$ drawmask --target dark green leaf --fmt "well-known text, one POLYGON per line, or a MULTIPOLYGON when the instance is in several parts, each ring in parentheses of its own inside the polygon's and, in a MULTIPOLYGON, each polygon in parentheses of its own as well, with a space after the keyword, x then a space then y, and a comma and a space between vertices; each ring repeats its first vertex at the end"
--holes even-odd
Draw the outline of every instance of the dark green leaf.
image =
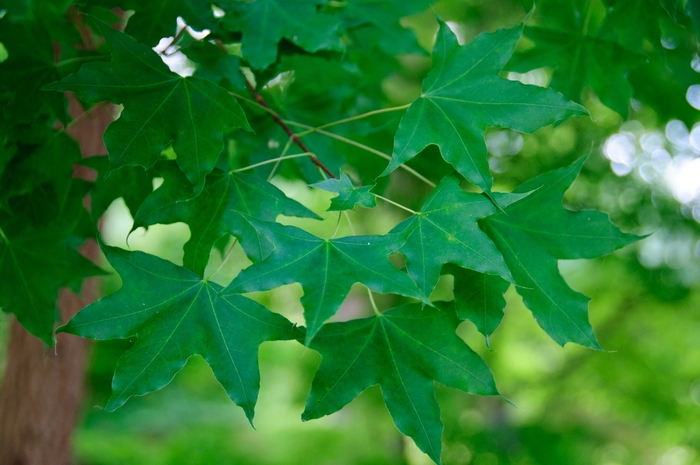
POLYGON ((442 425, 439 406, 434 393, 434 381, 469 393, 481 395, 498 395, 490 370, 479 356, 473 352, 455 333, 459 322, 451 305, 442 305, 438 308, 422 307, 416 304, 409 304, 384 312, 381 316, 324 325, 309 347, 320 352, 323 358, 315 377, 302 419, 309 420, 336 412, 370 386, 380 384, 386 404, 399 430, 414 439, 419 448, 429 455, 433 461, 440 464, 442 425))
POLYGON ((473 322, 477 328, 485 337, 487 348, 489 345, 490 335, 495 331, 502 321, 506 304, 504 295, 511 284, 498 276, 489 275, 457 267, 451 267, 450 272, 454 277, 454 299, 456 312, 459 318, 473 322))
POLYGON ((101 270, 74 250, 66 246, 64 233, 60 228, 36 230, 28 228, 13 236, 5 236, 0 228, 0 297, 0 306, 4 311, 14 313, 20 323, 28 331, 39 338, 49 346, 53 346, 53 330, 55 322, 58 321, 57 303, 59 288, 75 284, 86 277, 102 273, 101 270))
POLYGON ((221 49, 215 45, 205 40, 194 43, 186 48, 181 49, 183 53, 197 64, 196 77, 209 80, 226 88, 232 87, 240 89, 246 89, 245 79, 240 69, 240 58, 234 55, 223 53, 221 49))
POLYGON ((103 247, 107 259, 123 279, 123 287, 116 293, 102 299, 84 309, 59 330, 99 340, 137 338, 135 345, 124 354, 118 363, 112 384, 113 394, 106 408, 113 410, 124 404, 128 398, 160 389, 169 383, 192 355, 202 355, 232 400, 244 409, 248 419, 252 421, 259 388, 257 349, 262 342, 273 340, 288 340, 301 337, 301 332, 284 318, 249 299, 232 294, 222 297, 217 295, 221 287, 213 283, 205 281, 188 270, 156 257, 139 252, 128 252, 117 248, 103 247))
POLYGON ((90 193, 91 205, 90 214, 95 222, 101 217, 114 200, 121 197, 128 208, 133 217, 144 201, 153 191, 153 179, 155 175, 154 170, 146 170, 137 166, 124 166, 109 172, 109 160, 105 157, 91 157, 82 160, 80 164, 95 169, 98 173, 94 186, 90 193))
POLYGON ((216 2, 201 0, 160 0, 158 1, 131 1, 127 3, 126 8, 135 10, 134 14, 129 17, 125 31, 140 41, 152 47, 157 45, 161 38, 175 36, 177 27, 176 20, 179 15, 187 25, 199 31, 206 29, 213 30, 217 29, 217 22, 213 15, 211 4, 216 2))
POLYGON ((425 10, 430 4, 431 0, 356 0, 347 2, 343 10, 343 15, 349 29, 353 29, 353 36, 360 36, 363 43, 377 45, 390 55, 410 53, 424 54, 426 52, 418 44, 413 31, 404 27, 399 23, 398 18, 418 13, 425 10))
POLYGON ((0 19, 0 41, 8 51, 8 58, 0 64, 0 101, 3 110, 11 119, 12 124, 32 121, 42 109, 48 108, 55 116, 62 120, 66 120, 65 101, 63 95, 56 93, 48 94, 41 91, 42 86, 60 78, 59 69, 55 64, 51 38, 45 27, 39 23, 15 24, 6 19, 0 19), (2 94, 9 94, 9 102, 3 102, 2 94))
POLYGON ((572 33, 537 27, 526 27, 525 36, 534 42, 535 46, 513 57, 508 67, 514 71, 523 72, 542 67, 553 67, 555 70, 552 76, 551 87, 560 91, 567 97, 578 102, 582 102, 582 93, 587 86, 591 87, 603 104, 620 114, 623 118, 627 117, 633 90, 627 79, 630 70, 642 62, 642 56, 613 42, 583 35, 577 32, 572 33))
POLYGON ((135 216, 133 229, 159 223, 169 224, 182 221, 188 224, 192 236, 185 246, 184 265, 202 276, 208 262, 212 246, 218 239, 227 234, 236 235, 251 260, 260 261, 272 251, 272 243, 248 221, 247 216, 266 221, 274 221, 279 214, 298 217, 319 218, 315 214, 300 204, 286 197, 281 191, 271 184, 253 176, 216 170, 209 175, 202 193, 191 199, 191 184, 172 162, 164 162, 157 166, 165 182, 147 198, 135 216))
POLYGON ((256 69, 264 69, 276 60, 278 43, 283 37, 307 51, 314 52, 322 49, 331 50, 343 50, 338 33, 339 19, 334 16, 317 12, 317 6, 326 2, 322 0, 266 0, 244 1, 226 0, 218 4, 228 13, 223 20, 224 26, 229 29, 242 32, 242 56, 256 69))
POLYGON ((89 63, 83 66, 79 72, 44 88, 61 91, 75 91, 85 102, 96 103, 105 100, 125 105, 120 118, 109 126, 103 137, 114 169, 129 164, 146 168, 153 166, 163 150, 171 144, 176 153, 178 166, 196 186, 196 191, 201 191, 207 174, 212 170, 223 147, 222 131, 239 127, 249 128, 246 118, 237 101, 222 88, 209 81, 193 77, 181 77, 171 72, 156 53, 146 46, 137 42, 127 35, 116 31, 104 22, 95 19, 94 22, 112 52, 112 62, 89 63))

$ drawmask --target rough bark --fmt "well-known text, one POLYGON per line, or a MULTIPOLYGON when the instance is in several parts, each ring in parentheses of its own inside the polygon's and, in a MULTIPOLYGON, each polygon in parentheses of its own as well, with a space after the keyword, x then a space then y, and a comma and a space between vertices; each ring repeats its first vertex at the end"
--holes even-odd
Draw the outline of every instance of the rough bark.
MULTIPOLYGON (((71 461, 71 442, 82 399, 88 341, 71 335, 58 334, 55 352, 24 330, 15 320, 11 325, 7 365, 0 397, 0 465, 68 465, 71 461)), ((68 132, 79 141, 83 156, 107 154, 102 141, 102 135, 106 127, 112 120, 108 107, 103 106, 82 116, 83 111, 76 99, 69 96, 71 114, 78 117, 75 125, 68 132)), ((63 288, 58 299, 58 305, 64 322, 96 298, 97 284, 94 279, 87 279, 83 286, 80 297, 63 288)), ((88 258, 95 260, 100 252, 96 244, 92 240, 80 250, 88 258)), ((74 175, 84 178, 94 177, 94 173, 78 168, 74 175)))

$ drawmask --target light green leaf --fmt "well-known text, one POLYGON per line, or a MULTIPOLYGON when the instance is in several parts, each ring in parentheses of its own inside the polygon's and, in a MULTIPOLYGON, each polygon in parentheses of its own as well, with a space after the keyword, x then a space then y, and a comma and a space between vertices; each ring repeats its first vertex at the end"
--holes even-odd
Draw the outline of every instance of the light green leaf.
POLYGON ((526 85, 502 78, 499 74, 511 55, 522 33, 522 25, 489 33, 482 33, 468 45, 460 47, 455 36, 446 24, 441 23, 433 53, 433 67, 423 83, 423 93, 411 106, 402 119, 396 134, 392 159, 382 175, 386 175, 415 156, 430 144, 437 144, 444 159, 453 165, 460 174, 487 193, 491 192, 492 178, 489 170, 484 135, 485 127, 504 127, 530 133, 551 123, 588 112, 580 105, 570 102, 555 90, 526 85))
POLYGON ((241 272, 225 290, 223 294, 262 291, 297 282, 301 284, 305 294, 301 299, 307 326, 306 342, 311 341, 326 320, 336 313, 353 284, 360 282, 378 293, 396 293, 417 299, 426 304, 431 304, 406 274, 400 271, 389 262, 387 255, 394 251, 394 241, 387 236, 358 236, 324 240, 295 227, 257 221, 251 218, 250 223, 274 245, 274 250, 265 260, 255 263, 241 272))
POLYGON ((123 287, 119 291, 88 306, 59 331, 99 340, 136 338, 136 343, 119 360, 112 383, 113 392, 106 408, 111 411, 124 404, 129 397, 155 391, 167 385, 182 368, 190 356, 198 354, 205 359, 231 399, 244 410, 251 422, 259 390, 258 347, 263 341, 296 339, 302 333, 283 317, 273 313, 254 301, 238 295, 218 296, 221 286, 205 281, 188 270, 156 257, 139 252, 128 252, 117 248, 103 247, 107 259, 123 279, 123 287))
POLYGON ((355 188, 350 179, 345 173, 341 172, 340 179, 330 179, 311 185, 313 187, 340 194, 331 200, 331 204, 327 211, 333 211, 352 210, 358 205, 368 208, 372 208, 376 206, 376 197, 369 191, 375 186, 366 186, 355 188))
POLYGON ((499 395, 491 373, 481 358, 454 333, 459 323, 451 304, 441 304, 438 308, 421 307, 417 304, 404 305, 385 312, 379 316, 324 325, 309 347, 321 352, 322 362, 315 376, 302 419, 309 420, 336 412, 370 386, 380 384, 386 404, 398 429, 413 439, 421 450, 428 454, 433 461, 440 464, 442 425, 439 406, 434 393, 435 381, 469 393, 481 395, 499 395))
MULTIPOLYGON (((408 273, 425 295, 430 295, 439 279, 442 266, 447 263, 452 263, 469 269, 500 276, 509 281, 513 280, 501 254, 486 234, 479 229, 477 221, 497 211, 492 201, 484 195, 465 192, 459 186, 461 177, 457 173, 453 173, 442 180, 427 199, 419 214, 411 216, 395 227, 391 232, 401 238, 405 242, 399 250, 406 258, 408 273)), ((523 196, 514 197, 511 201, 523 196)))
POLYGON ((575 342, 592 348, 601 349, 588 320, 588 298, 570 288, 559 273, 557 261, 561 259, 594 258, 608 253, 640 239, 640 237, 623 233, 610 222, 608 215, 597 211, 588 210, 573 212, 562 207, 561 199, 578 174, 586 158, 582 157, 570 166, 545 173, 519 186, 514 192, 519 193, 534 191, 527 197, 480 221, 480 225, 498 247, 514 277, 518 292, 542 328, 558 343, 575 342))

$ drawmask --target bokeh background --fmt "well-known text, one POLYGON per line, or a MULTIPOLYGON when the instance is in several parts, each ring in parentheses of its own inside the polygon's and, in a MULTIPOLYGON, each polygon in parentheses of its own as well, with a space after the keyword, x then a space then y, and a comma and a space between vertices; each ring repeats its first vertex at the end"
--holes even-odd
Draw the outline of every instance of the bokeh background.
MULTIPOLYGON (((506 191, 546 170, 562 166, 591 151, 583 171, 564 201, 571 209, 598 208, 608 213, 622 230, 651 235, 635 245, 599 260, 560 261, 560 270, 573 288, 591 297, 590 318, 606 353, 571 345, 561 348, 543 333, 511 287, 504 322, 491 338, 489 351, 473 324, 465 321, 458 330, 461 337, 488 361, 501 391, 513 404, 497 398, 477 398, 439 385, 437 389, 445 426, 443 462, 448 465, 551 464, 622 465, 700 465, 700 125, 695 124, 700 106, 700 59, 690 46, 673 36, 672 27, 657 46, 683 63, 684 79, 654 83, 667 104, 659 107, 633 99, 628 120, 601 104, 592 92, 585 91, 582 99, 592 118, 577 118, 528 136, 500 128, 487 131, 487 143, 497 190, 506 191)), ((83 418, 75 439, 76 463, 86 465, 267 464, 430 464, 430 460, 396 430, 375 385, 333 416, 305 423, 299 419, 320 355, 294 342, 263 343, 260 352, 262 386, 253 430, 241 411, 227 397, 202 359, 194 356, 168 387, 144 397, 134 398, 113 414, 104 411, 115 363, 132 341, 110 341, 93 344, 83 418)), ((531 6, 514 1, 442 0, 432 10, 405 18, 402 23, 416 32, 421 46, 430 51, 437 26, 435 11, 445 19, 464 44, 480 33, 514 25, 523 20, 531 6)), ((190 236, 186 224, 137 229, 125 242, 133 220, 122 200, 116 200, 103 220, 104 242, 146 251, 182 264, 182 246, 190 236)), ((387 107, 409 102, 420 93, 420 83, 431 65, 428 56, 406 55, 384 68, 381 89, 387 107)), ((331 195, 285 177, 283 172, 273 181, 288 194, 326 218, 323 222, 279 218, 326 237, 333 235, 338 216, 326 212, 331 195)), ((350 213, 357 233, 385 233, 405 216, 402 211, 382 203, 375 209, 350 213)), ((302 323, 298 284, 253 296, 293 321, 302 323)), ((417 209, 429 191, 398 171, 383 188, 386 196, 399 195, 417 209)), ((391 151, 391 135, 400 115, 390 115, 375 125, 383 129, 361 134, 364 143, 391 151)), ((372 312, 359 285, 348 298, 336 319, 356 318, 372 312)), ((237 247, 214 279, 226 285, 249 261, 237 247)), ((412 163, 417 170, 438 176, 448 170, 429 149, 412 163)), ((521 74, 505 71, 502 75, 531 84, 548 86, 553 69, 543 68, 521 74)), ((293 103, 293 86, 279 80, 267 89, 268 95, 293 103)), ((316 125, 314 104, 306 102, 294 115, 301 121, 316 125)), ((451 299, 452 281, 444 276, 433 298, 451 299)), ((3 368, 8 318, 0 320, 0 374, 3 368)), ((174 52, 168 62, 182 72, 190 72, 185 56, 174 52)), ((119 289, 118 275, 103 281, 105 294, 119 289)), ((213 250, 210 271, 217 269, 223 258, 213 250)), ((545 21, 537 9, 530 22, 545 21)), ((323 141, 323 147, 332 150, 337 141, 323 141)), ((346 222, 341 222, 341 235, 350 233, 346 222)), ((232 158, 242 148, 229 144, 232 158)), ((386 296, 379 302, 386 308, 393 298, 386 296)))

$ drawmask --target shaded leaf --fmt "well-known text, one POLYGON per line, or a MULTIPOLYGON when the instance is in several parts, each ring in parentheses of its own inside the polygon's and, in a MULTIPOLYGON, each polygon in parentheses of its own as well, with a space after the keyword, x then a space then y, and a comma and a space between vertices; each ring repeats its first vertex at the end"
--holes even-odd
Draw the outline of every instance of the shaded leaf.
POLYGON ((193 43, 180 51, 197 64, 197 69, 194 75, 200 78, 206 79, 226 88, 232 87, 240 89, 246 89, 245 79, 240 69, 241 61, 239 57, 231 54, 223 53, 221 49, 215 45, 205 40, 193 43))
POLYGON ((90 216, 96 222, 115 200, 122 197, 132 216, 134 216, 144 201, 153 191, 153 179, 156 174, 154 169, 146 170, 137 166, 123 166, 110 172, 108 158, 101 157, 91 157, 81 160, 80 164, 95 169, 98 174, 93 188, 90 193, 90 216))
POLYGON ((11 119, 11 124, 29 122, 36 118, 38 112, 47 108, 58 118, 65 121, 66 116, 64 96, 56 93, 52 94, 41 92, 42 86, 60 78, 59 69, 55 63, 51 37, 45 27, 38 23, 16 24, 5 19, 0 19, 0 41, 8 51, 8 59, 0 63, 0 99, 2 109, 11 119), (2 97, 5 92, 8 96, 6 102, 2 97))
POLYGON ((579 32, 568 32, 536 27, 526 27, 524 35, 535 43, 534 47, 515 55, 508 65, 509 69, 520 72, 524 72, 543 67, 553 67, 554 71, 550 85, 571 99, 578 102, 582 102, 582 93, 587 86, 591 87, 603 104, 620 114, 623 118, 627 118, 633 90, 627 78, 630 70, 642 62, 642 56, 614 42, 580 34, 579 32))
POLYGON ((347 29, 352 31, 354 36, 360 36, 363 43, 377 45, 390 55, 412 53, 425 54, 425 50, 418 45, 415 34, 409 29, 402 26, 398 20, 402 17, 418 13, 427 9, 431 2, 430 0, 357 0, 348 2, 342 10, 347 29))
POLYGON ((451 267, 450 272, 454 277, 454 299, 457 316, 463 320, 468 320, 474 323, 479 331, 484 335, 487 347, 489 346, 490 335, 495 331, 502 321, 506 304, 504 295, 511 284, 498 276, 485 274, 457 267, 451 267))
POLYGON ((273 185, 253 176, 215 170, 208 176, 203 192, 191 199, 191 184, 172 162, 163 162, 157 167, 164 178, 163 184, 148 197, 135 215, 133 229, 149 226, 158 223, 168 224, 178 222, 188 223, 191 234, 190 240, 185 244, 184 266, 202 276, 208 262, 213 244, 224 235, 231 234, 238 237, 247 255, 254 261, 263 260, 272 250, 272 243, 249 222, 248 217, 266 221, 274 221, 278 215, 314 218, 318 216, 297 202, 288 198, 273 185))
POLYGON ((53 326, 59 318, 57 304, 59 288, 69 286, 75 287, 85 277, 104 273, 94 264, 66 245, 65 235, 60 228, 43 228, 42 230, 26 229, 13 236, 5 236, 0 228, 0 297, 0 307, 6 312, 13 312, 22 326, 49 346, 53 346, 53 326))
POLYGON ((264 69, 274 62, 277 56, 277 44, 283 37, 310 53, 323 49, 330 50, 342 50, 342 45, 337 31, 339 24, 338 18, 332 15, 324 14, 317 11, 317 6, 326 2, 322 0, 267 0, 239 1, 227 0, 217 4, 228 13, 223 19, 224 28, 242 32, 242 55, 256 69, 264 69))
POLYGON ((125 34, 116 31, 102 21, 95 19, 94 23, 112 52, 112 62, 87 63, 78 72, 59 82, 48 85, 44 89, 76 92, 82 99, 90 103, 108 101, 125 105, 120 117, 106 129, 104 140, 114 169, 128 164, 149 168, 154 165, 163 150, 171 145, 176 153, 178 165, 200 192, 203 187, 206 176, 212 170, 223 147, 222 131, 235 128, 249 128, 246 118, 238 102, 222 88, 209 81, 193 77, 181 77, 171 72, 154 51, 125 34))

